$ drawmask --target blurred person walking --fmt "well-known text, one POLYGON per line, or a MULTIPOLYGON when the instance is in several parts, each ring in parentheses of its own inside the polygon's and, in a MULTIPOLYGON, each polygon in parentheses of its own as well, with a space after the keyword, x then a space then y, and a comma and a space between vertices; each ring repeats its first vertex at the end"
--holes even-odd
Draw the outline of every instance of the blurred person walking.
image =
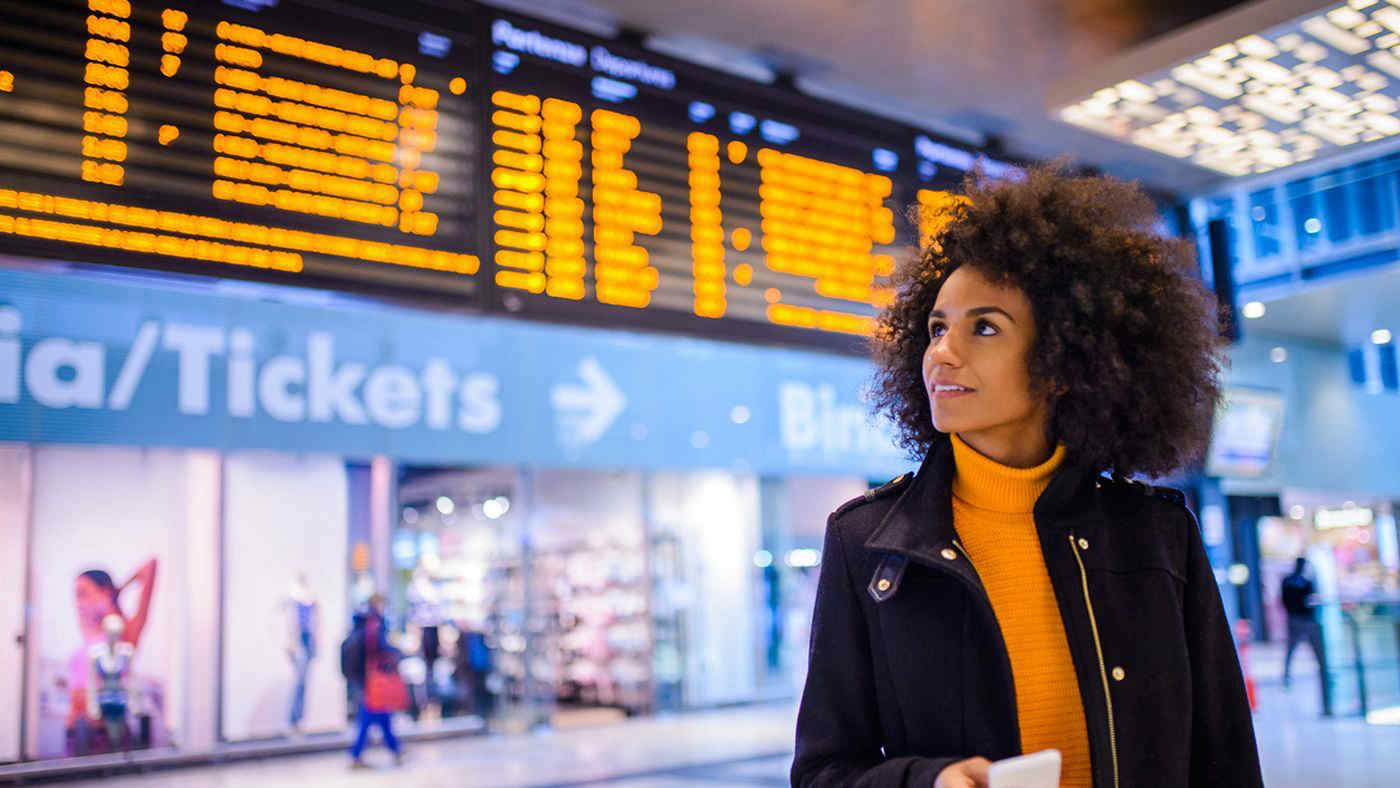
POLYGON ((1196 461, 1208 442, 1224 356, 1214 296, 1200 283, 1186 246, 1158 234, 1156 207, 1137 187, 1110 178, 1073 176, 1053 164, 998 181, 976 173, 964 182, 966 196, 927 218, 937 228, 921 256, 900 266, 873 335, 878 370, 870 400, 891 419, 920 468, 839 507, 828 519, 811 631, 809 667, 797 722, 792 785, 936 788, 987 786, 990 761, 1048 749, 1061 752, 1063 788, 1150 786, 1262 786, 1262 776, 1244 681, 1217 585, 1197 523, 1181 492, 1131 479, 1163 477, 1196 461))
MULTIPOLYGON (((1305 557, 1296 558, 1294 570, 1281 581, 1281 599, 1287 615, 1287 642, 1283 667, 1283 684, 1286 689, 1291 686, 1291 661, 1298 643, 1306 641, 1313 653, 1319 668, 1319 674, 1326 689, 1327 677, 1324 645, 1321 626, 1317 619, 1312 598, 1316 591, 1315 584, 1306 574, 1308 563, 1305 557)), ((1324 691, 1324 700, 1329 699, 1324 691)))
POLYGON ((384 596, 376 593, 371 595, 365 609, 354 614, 351 632, 341 645, 341 670, 347 681, 351 702, 357 710, 357 734, 350 750, 352 767, 363 768, 367 766, 362 758, 371 726, 377 726, 381 731, 384 742, 398 764, 402 759, 402 751, 392 728, 392 715, 407 705, 407 690, 397 671, 400 654, 388 642, 384 614, 384 596))

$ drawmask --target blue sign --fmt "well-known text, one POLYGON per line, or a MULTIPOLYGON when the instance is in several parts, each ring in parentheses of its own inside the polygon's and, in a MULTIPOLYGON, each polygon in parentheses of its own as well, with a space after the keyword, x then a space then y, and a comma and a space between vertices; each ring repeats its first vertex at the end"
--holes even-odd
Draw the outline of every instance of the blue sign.
POLYGON ((872 159, 875 169, 886 172, 891 172, 897 169, 899 161, 899 157, 897 153, 883 148, 875 148, 872 152, 872 159))
POLYGON ((329 452, 359 458, 382 454, 406 461, 464 464, 497 463, 600 467, 716 467, 768 473, 837 472, 884 478, 908 469, 909 461, 892 445, 887 427, 873 422, 860 396, 874 369, 862 359, 693 339, 516 322, 509 319, 444 315, 327 297, 327 303, 298 303, 289 296, 305 292, 267 288, 240 295, 168 283, 137 285, 118 279, 0 268, 0 441, 121 444, 329 452))
POLYGON ((689 104, 688 113, 691 120, 696 123, 703 123, 713 117, 716 111, 713 105, 705 102, 697 101, 693 101, 689 104))
POLYGON ((418 38, 419 53, 438 58, 444 58, 450 53, 452 41, 444 36, 428 32, 421 32, 418 38))
POLYGON ((592 92, 595 97, 615 103, 636 97, 638 91, 634 85, 605 77, 598 76, 593 78, 591 85, 592 92))

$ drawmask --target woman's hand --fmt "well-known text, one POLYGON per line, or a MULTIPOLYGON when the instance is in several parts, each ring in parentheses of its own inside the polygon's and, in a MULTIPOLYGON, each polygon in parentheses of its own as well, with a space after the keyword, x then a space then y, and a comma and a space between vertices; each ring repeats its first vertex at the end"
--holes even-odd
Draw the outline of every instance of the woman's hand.
POLYGON ((133 583, 139 582, 144 586, 151 583, 157 568, 157 559, 153 557, 141 565, 118 589, 119 593, 133 583))
POLYGON ((980 757, 975 757, 954 763, 943 769, 935 779, 934 788, 985 788, 988 784, 988 771, 991 764, 987 759, 980 757))

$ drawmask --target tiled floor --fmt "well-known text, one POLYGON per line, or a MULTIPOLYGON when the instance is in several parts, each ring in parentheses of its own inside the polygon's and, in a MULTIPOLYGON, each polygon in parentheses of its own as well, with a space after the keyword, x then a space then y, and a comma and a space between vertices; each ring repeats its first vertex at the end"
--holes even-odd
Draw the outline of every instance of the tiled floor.
MULTIPOLYGON (((152 773, 77 783, 111 788, 221 788, 244 785, 259 788, 356 788, 440 786, 511 788, 569 788, 604 785, 626 788, 776 788, 787 784, 794 709, 785 705, 769 705, 625 722, 609 726, 543 734, 446 740, 413 745, 403 767, 390 767, 382 750, 372 754, 377 768, 351 772, 342 753, 329 753, 152 773)), ((1305 657, 1296 664, 1294 688, 1285 691, 1278 680, 1280 657, 1276 650, 1256 648, 1251 656, 1259 678, 1259 706, 1255 720, 1266 784, 1274 788, 1394 788, 1400 769, 1400 727, 1367 725, 1356 717, 1321 718, 1314 665, 1305 657)))

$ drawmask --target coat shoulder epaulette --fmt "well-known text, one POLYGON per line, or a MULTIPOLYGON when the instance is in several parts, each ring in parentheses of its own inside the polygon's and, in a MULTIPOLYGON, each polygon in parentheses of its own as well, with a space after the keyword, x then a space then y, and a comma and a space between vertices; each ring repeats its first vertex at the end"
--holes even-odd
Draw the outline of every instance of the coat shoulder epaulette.
POLYGON ((1100 487, 1106 485, 1132 495, 1151 497, 1167 501, 1176 505, 1186 506, 1186 497, 1184 492, 1175 488, 1148 484, 1140 481, 1121 477, 1100 479, 1100 487))
POLYGON ((1149 493, 1153 496, 1170 502, 1177 505, 1186 506, 1186 497, 1183 491, 1171 487, 1163 486, 1153 486, 1149 485, 1149 493))
POLYGON ((859 506, 881 498, 896 494, 904 489, 914 479, 914 474, 907 472, 880 486, 868 490, 838 507, 834 513, 833 518, 838 517, 859 506))

